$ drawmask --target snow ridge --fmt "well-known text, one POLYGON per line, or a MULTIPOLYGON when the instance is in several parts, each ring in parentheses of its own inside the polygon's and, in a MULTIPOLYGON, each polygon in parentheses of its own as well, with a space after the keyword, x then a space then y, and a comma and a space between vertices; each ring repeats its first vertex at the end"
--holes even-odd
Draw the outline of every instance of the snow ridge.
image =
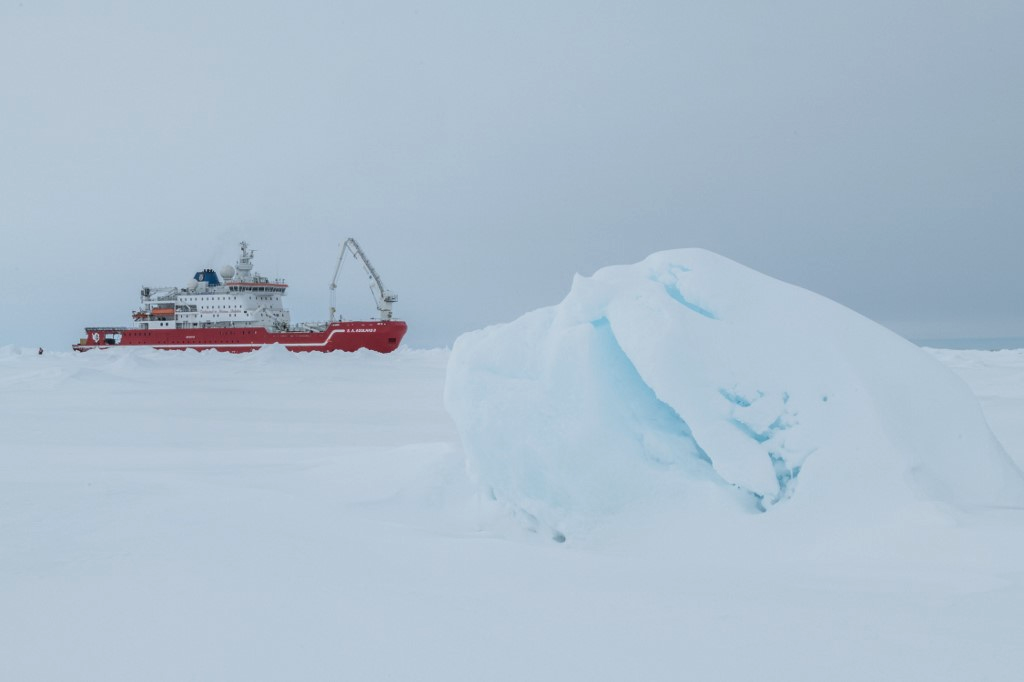
POLYGON ((865 504, 898 506, 922 496, 958 505, 1024 505, 1024 478, 993 438, 972 395, 956 377, 912 344, 832 301, 765 276, 704 250, 687 249, 657 253, 638 264, 605 268, 589 278, 577 276, 567 297, 558 305, 529 313, 516 321, 463 335, 456 341, 446 375, 445 404, 459 428, 471 473, 498 499, 558 535, 653 499, 692 500, 696 508, 706 508, 711 498, 727 499, 734 510, 765 511, 787 500, 834 510, 865 504), (816 489, 802 496, 805 485, 816 489))

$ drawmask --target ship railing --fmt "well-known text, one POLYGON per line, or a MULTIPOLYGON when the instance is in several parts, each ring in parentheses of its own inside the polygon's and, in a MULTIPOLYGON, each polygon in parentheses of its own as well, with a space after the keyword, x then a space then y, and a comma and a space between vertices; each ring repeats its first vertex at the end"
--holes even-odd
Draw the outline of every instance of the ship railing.
POLYGON ((321 332, 327 329, 327 323, 309 322, 305 322, 292 325, 288 327, 288 331, 302 332, 306 331, 313 332, 321 332))

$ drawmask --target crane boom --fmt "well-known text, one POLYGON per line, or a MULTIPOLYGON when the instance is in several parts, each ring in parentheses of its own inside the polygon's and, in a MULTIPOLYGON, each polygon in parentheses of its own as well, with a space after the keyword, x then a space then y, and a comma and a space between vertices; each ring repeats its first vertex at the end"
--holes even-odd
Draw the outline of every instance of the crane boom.
POLYGON ((336 311, 336 296, 337 280, 341 270, 346 252, 350 252, 354 258, 360 262, 371 281, 371 291, 374 297, 377 309, 380 314, 380 319, 386 321, 392 319, 392 304, 397 300, 397 296, 392 292, 386 289, 379 275, 357 242, 354 238, 349 238, 342 244, 330 286, 330 298, 329 323, 334 323, 336 311))

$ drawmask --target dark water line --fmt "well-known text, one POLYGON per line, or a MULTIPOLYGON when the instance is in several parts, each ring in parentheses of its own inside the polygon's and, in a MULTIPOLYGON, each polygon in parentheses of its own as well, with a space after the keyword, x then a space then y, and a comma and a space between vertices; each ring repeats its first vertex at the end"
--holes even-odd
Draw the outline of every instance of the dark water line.
POLYGON ((1024 349, 1024 337, 1007 337, 989 338, 980 337, 976 338, 915 339, 909 339, 917 345, 924 347, 960 350, 992 350, 1015 349, 1024 349))

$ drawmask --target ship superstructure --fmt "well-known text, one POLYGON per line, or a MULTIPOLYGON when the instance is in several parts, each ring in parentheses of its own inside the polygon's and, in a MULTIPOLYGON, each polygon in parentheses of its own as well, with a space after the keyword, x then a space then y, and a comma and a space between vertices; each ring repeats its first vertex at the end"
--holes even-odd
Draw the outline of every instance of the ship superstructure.
POLYGON ((221 269, 220 276, 212 268, 197 272, 185 288, 169 287, 154 288, 144 287, 141 291, 141 308, 132 315, 139 329, 187 329, 217 327, 263 327, 273 331, 286 331, 290 323, 290 315, 283 305, 282 298, 286 294, 288 285, 281 279, 271 280, 253 271, 253 252, 245 241, 240 243, 241 253, 235 266, 228 265, 221 269))
POLYGON ((146 346, 163 349, 212 349, 236 352, 250 351, 271 343, 281 343, 291 350, 356 350, 363 347, 386 353, 397 348, 406 330, 406 323, 392 319, 392 304, 398 299, 386 288, 355 239, 348 239, 342 246, 330 288, 331 302, 328 322, 291 325, 290 315, 282 302, 289 285, 282 279, 268 279, 254 270, 253 252, 246 241, 240 243, 241 253, 235 265, 223 267, 218 274, 211 267, 198 271, 185 287, 142 287, 140 294, 141 306, 133 313, 134 327, 86 327, 86 337, 72 347, 79 351, 120 346, 146 346), (378 320, 358 321, 336 320, 335 297, 336 281, 346 254, 361 262, 369 278, 380 316, 378 320))

